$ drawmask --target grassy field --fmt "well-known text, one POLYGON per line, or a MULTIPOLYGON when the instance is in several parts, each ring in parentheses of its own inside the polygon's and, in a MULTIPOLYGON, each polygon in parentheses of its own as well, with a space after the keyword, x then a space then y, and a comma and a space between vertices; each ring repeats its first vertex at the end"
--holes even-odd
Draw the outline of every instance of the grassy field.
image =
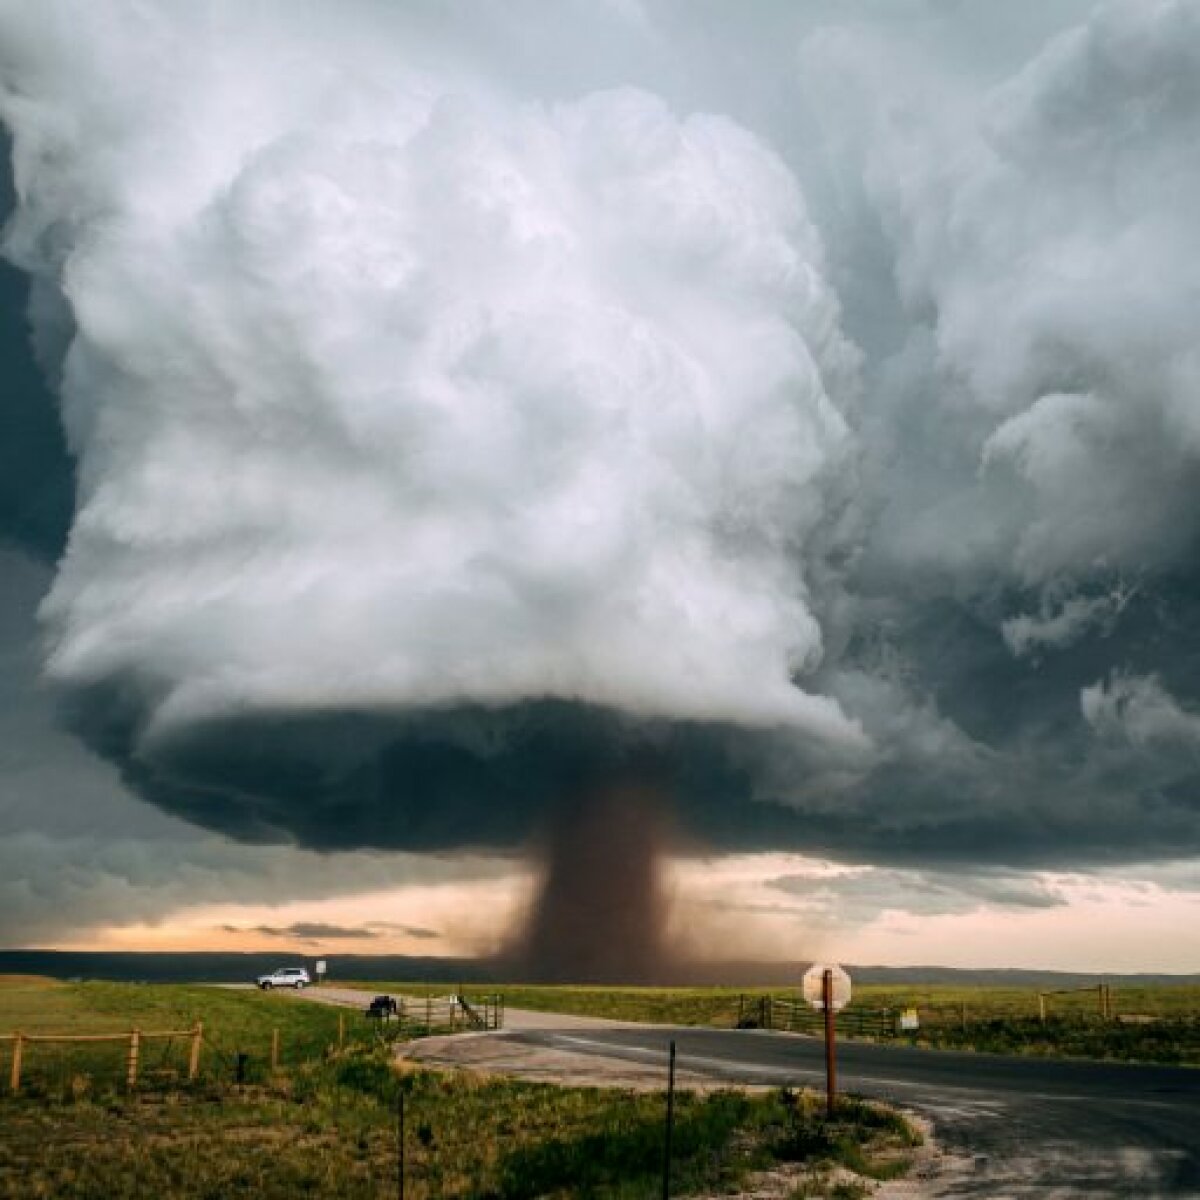
MULTIPOLYGON (((896 1039, 923 1046, 1007 1053, 1200 1065, 1200 986, 1167 984, 1151 987, 1112 987, 1113 1020, 1101 1020, 1097 989, 1048 994, 1045 999, 1047 1021, 1042 1022, 1038 994, 1034 989, 934 985, 907 987, 868 985, 856 988, 844 1027, 851 1027, 854 1013, 917 1008, 920 1029, 896 1039)), ((732 1026, 758 1020, 757 999, 772 992, 742 988, 673 988, 506 985, 486 989, 502 995, 508 1006, 666 1024, 732 1026)), ((410 995, 445 994, 453 984, 370 984, 354 985, 373 991, 393 991, 410 995)))
MULTIPOLYGON (((282 996, 185 986, 54 983, 29 979, 0 983, 0 1031, 48 1032, 180 1028, 202 1019, 207 1034, 201 1079, 191 1086, 169 1070, 150 1075, 134 1094, 123 1088, 121 1047, 76 1047, 29 1069, 20 1095, 0 1097, 0 1197, 131 1200, 135 1197, 275 1197, 316 1194, 351 1199, 395 1195, 398 1156, 397 1105, 403 1091, 406 1119, 407 1191, 409 1199, 520 1200, 536 1197, 643 1197, 656 1194, 661 1166, 664 1107, 662 1095, 548 1085, 421 1071, 398 1072, 362 1017, 347 1015, 347 1045, 338 1048, 338 1011, 282 996), (234 1084, 232 1054, 252 1055, 247 1084, 234 1084), (279 1071, 268 1070, 270 1038, 278 1029, 284 1053, 279 1071)), ((902 1172, 915 1137, 901 1119, 875 1106, 847 1100, 834 1123, 825 1121, 816 1098, 782 1090, 757 1097, 735 1092, 677 1096, 672 1194, 717 1194, 739 1187, 753 1172, 785 1162, 796 1165, 795 1195, 865 1195, 864 1185, 830 1179, 838 1163, 869 1179, 902 1172)), ((0 1047, 0 1085, 7 1083, 7 1050, 0 1047)))
MULTIPOLYGON (((682 1025, 736 1026, 741 999, 752 994, 745 989, 717 987, 676 988, 567 986, 563 985, 489 985, 465 988, 467 997, 477 994, 499 995, 508 1006, 536 1011, 557 1012, 643 1022, 682 1025)), ((457 990, 454 984, 350 983, 342 985, 377 993, 394 993, 417 997, 442 996, 457 990)))
MULTIPOLYGON (((202 1020, 204 1029, 201 1069, 206 1077, 235 1079, 241 1054, 243 1079, 263 1079, 270 1067, 273 1032, 279 1030, 278 1061, 284 1067, 308 1062, 339 1041, 339 1012, 319 1005, 297 1004, 292 996, 241 992, 201 986, 163 986, 94 982, 76 984, 12 977, 0 981, 0 1036, 18 1030, 26 1034, 125 1033, 136 1027, 147 1032, 186 1030, 202 1020)), ((80 1094, 94 1088, 103 1089, 124 1079, 129 1043, 65 1044, 32 1042, 25 1045, 23 1055, 23 1091, 48 1095, 80 1094)), ((176 1082, 185 1072, 190 1041, 183 1037, 166 1041, 147 1041, 142 1044, 140 1070, 145 1086, 176 1082)), ((368 1040, 373 1034, 363 1021, 348 1020, 345 1029, 349 1040, 368 1040)), ((0 1042, 0 1080, 7 1082, 12 1043, 0 1042)))
POLYGON ((1113 1017, 1104 1020, 1095 990, 1046 994, 1043 1021, 1036 991, 1009 989, 924 988, 914 993, 899 993, 894 989, 868 989, 862 1002, 895 1007, 916 1006, 922 1027, 905 1038, 913 1044, 1001 1053, 1069 1057, 1200 1066, 1200 988, 1186 985, 1112 988, 1113 1017))
MULTIPOLYGON (((968 1018, 977 1010, 980 1016, 1038 1017, 1038 991, 1031 988, 992 987, 962 987, 947 985, 929 985, 900 988, 881 985, 867 985, 856 989, 855 1001, 868 1006, 901 1008, 912 1006, 941 1013, 960 1014, 962 1005, 967 1005, 968 1018)), ((1161 984, 1152 986, 1111 986, 1110 992, 1116 1014, 1151 1016, 1166 1018, 1200 1015, 1200 986, 1192 984, 1161 984)), ((1046 1000, 1048 1016, 1099 1017, 1099 1005, 1096 988, 1048 993, 1046 1000)))

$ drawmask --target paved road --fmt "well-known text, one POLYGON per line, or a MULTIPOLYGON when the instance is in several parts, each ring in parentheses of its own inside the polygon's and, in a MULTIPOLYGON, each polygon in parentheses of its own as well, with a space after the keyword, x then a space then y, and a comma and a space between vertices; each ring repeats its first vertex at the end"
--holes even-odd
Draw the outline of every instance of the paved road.
MULTIPOLYGON (((839 1045, 840 1075, 843 1089, 898 1103, 933 1120, 938 1140, 955 1155, 964 1156, 963 1170, 925 1193, 934 1196, 1006 1198, 1011 1197, 1200 1197, 1200 1071, 1157 1067, 1059 1061, 941 1052, 849 1042, 839 1045)), ((674 1037, 681 1065, 730 1082, 824 1086, 823 1045, 819 1040, 783 1034, 684 1028, 642 1027, 567 1031, 533 1029, 502 1034, 507 1039, 581 1053, 646 1061, 648 1057, 664 1061, 667 1042, 674 1037)))
MULTIPOLYGON (((841 1089, 897 1103, 932 1120, 938 1140, 954 1157, 956 1169, 919 1191, 921 1196, 992 1200, 1187 1197, 1200 1200, 1200 1070, 953 1053, 856 1042, 839 1043, 839 1074, 841 1089)), ((776 1033, 635 1025, 508 1009, 506 1030, 487 1039, 630 1062, 665 1064, 668 1041, 676 1039, 679 1066, 691 1074, 734 1083, 824 1086, 823 1044, 819 1039, 776 1033)), ((305 999, 365 1008, 371 993, 323 987, 301 993, 305 999)))

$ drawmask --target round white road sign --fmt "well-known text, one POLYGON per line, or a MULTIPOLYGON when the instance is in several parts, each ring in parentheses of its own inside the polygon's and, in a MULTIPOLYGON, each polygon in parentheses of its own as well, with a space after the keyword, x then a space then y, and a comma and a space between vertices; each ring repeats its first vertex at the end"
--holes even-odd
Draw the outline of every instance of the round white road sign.
POLYGON ((817 963, 812 965, 804 975, 802 983, 802 993, 805 1000, 816 1009, 824 1011, 823 987, 824 973, 828 970, 832 972, 832 1008, 834 1012, 840 1011, 849 1003, 851 996, 851 980, 847 972, 837 964, 817 963))

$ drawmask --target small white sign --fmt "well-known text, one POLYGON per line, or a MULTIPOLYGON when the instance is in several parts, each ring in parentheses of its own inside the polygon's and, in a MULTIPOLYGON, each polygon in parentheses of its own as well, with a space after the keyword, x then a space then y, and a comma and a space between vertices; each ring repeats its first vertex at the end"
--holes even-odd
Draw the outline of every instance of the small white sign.
POLYGON ((899 1029, 902 1031, 914 1031, 919 1029, 919 1017, 917 1008, 909 1008, 901 1011, 899 1018, 899 1029))
POLYGON ((315 968, 317 975, 324 975, 326 972, 326 960, 316 960, 315 968))
POLYGON ((851 996, 851 980, 847 972, 836 964, 818 963, 812 965, 804 975, 802 983, 802 993, 804 998, 814 1008, 820 1011, 824 1011, 824 975, 827 970, 832 972, 832 1010, 837 1013, 849 1003, 851 996))

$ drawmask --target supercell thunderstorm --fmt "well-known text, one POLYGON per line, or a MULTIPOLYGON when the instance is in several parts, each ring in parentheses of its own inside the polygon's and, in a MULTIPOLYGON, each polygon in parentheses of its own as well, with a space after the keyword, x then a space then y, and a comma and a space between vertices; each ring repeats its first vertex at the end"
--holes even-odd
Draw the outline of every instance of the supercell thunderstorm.
POLYGON ((14 197, 2 248, 31 281, 29 315, 40 366, 56 395, 74 476, 74 513, 41 614, 45 669, 68 725, 153 804, 240 839, 332 848, 550 847, 540 906, 523 939, 529 962, 560 965, 585 938, 599 897, 623 893, 606 929, 649 928, 631 962, 586 961, 597 973, 643 972, 659 953, 654 853, 669 827, 714 847, 794 847, 871 861, 1047 865, 1174 857, 1200 846, 1200 268, 1200 8, 1187 0, 1051 5, 995 38, 989 6, 759 6, 738 23, 709 5, 315 6, 161 5, 0 2, 0 117, 10 136, 14 197))

